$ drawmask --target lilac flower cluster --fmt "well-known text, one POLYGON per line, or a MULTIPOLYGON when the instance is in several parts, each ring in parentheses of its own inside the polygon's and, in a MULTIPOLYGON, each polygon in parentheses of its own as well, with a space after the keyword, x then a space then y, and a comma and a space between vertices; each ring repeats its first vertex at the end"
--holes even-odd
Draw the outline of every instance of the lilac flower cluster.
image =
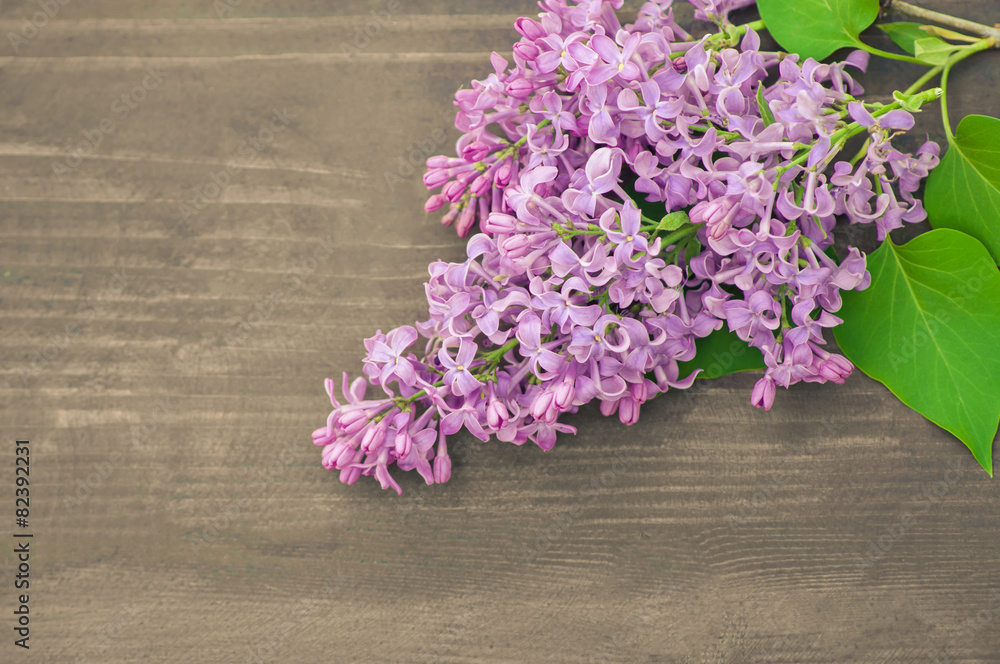
POLYGON ((464 428, 475 437, 552 448, 557 432, 576 432, 559 417, 596 398, 603 413, 634 424, 643 403, 663 391, 690 386, 699 371, 682 377, 679 364, 696 358, 696 341, 724 327, 761 352, 767 368, 750 395, 754 406, 771 408, 777 387, 805 382, 843 382, 854 368, 848 360, 825 349, 824 330, 839 324, 840 291, 865 288, 869 281, 864 255, 853 247, 839 260, 831 248, 838 217, 850 224, 875 224, 880 241, 892 229, 926 216, 913 192, 937 161, 937 146, 928 142, 913 156, 894 149, 889 139, 914 123, 909 111, 933 97, 925 93, 885 105, 864 103, 849 70, 865 68, 868 55, 855 51, 843 63, 823 64, 761 49, 753 26, 731 26, 727 16, 747 0, 697 0, 698 16, 716 21, 723 30, 696 40, 674 22, 669 0, 645 3, 634 24, 621 26, 615 14, 622 0, 545 0, 539 20, 519 19, 512 63, 494 53, 493 74, 456 95, 459 157, 429 158, 425 184, 441 191, 428 199, 428 212, 449 205, 443 221, 464 236, 476 228, 463 263, 434 262, 426 285, 429 319, 366 339, 365 378, 343 382, 343 404, 326 381, 334 410, 312 437, 323 449, 323 463, 349 484, 365 474, 400 492, 387 468, 416 469, 428 483, 448 481, 451 471, 446 438, 464 428), (866 148, 852 161, 835 160, 849 138, 866 133, 866 148), (385 393, 376 400, 364 399, 369 381, 385 393))

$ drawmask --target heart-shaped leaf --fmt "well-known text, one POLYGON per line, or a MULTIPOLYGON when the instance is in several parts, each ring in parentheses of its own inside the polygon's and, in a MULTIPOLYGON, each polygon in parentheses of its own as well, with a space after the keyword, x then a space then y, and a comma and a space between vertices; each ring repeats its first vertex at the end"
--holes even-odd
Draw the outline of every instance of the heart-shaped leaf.
POLYGON ((899 247, 888 238, 867 260, 872 282, 865 291, 844 293, 840 314, 845 323, 835 328, 835 337, 844 354, 866 374, 886 385, 901 401, 965 442, 978 462, 992 475, 992 443, 1000 421, 1000 273, 983 245, 974 238, 949 228, 927 232, 899 247))
POLYGON ((932 65, 943 65, 947 60, 955 51, 961 47, 949 44, 938 38, 929 36, 924 38, 919 39, 914 42, 914 53, 917 58, 926 63, 932 65))
POLYGON ((915 41, 929 37, 928 33, 922 29, 921 24, 909 22, 893 22, 891 23, 879 24, 877 27, 886 33, 893 42, 908 54, 915 55, 915 41))
POLYGON ((804 58, 811 57, 820 61, 842 46, 864 47, 859 38, 860 32, 872 24, 878 16, 879 0, 758 0, 757 4, 762 18, 767 28, 778 43, 789 52, 797 53, 804 58))
POLYGON ((970 115, 962 119, 946 153, 927 181, 924 201, 931 225, 936 228, 953 228, 973 236, 986 245, 996 262, 1000 262, 1000 119, 978 115, 970 115))
POLYGON ((715 331, 703 338, 695 339, 696 355, 692 360, 678 363, 680 378, 688 377, 695 369, 702 368, 702 372, 698 374, 699 378, 713 379, 737 372, 764 369, 765 365, 761 351, 755 347, 751 347, 723 325, 721 329, 715 331))

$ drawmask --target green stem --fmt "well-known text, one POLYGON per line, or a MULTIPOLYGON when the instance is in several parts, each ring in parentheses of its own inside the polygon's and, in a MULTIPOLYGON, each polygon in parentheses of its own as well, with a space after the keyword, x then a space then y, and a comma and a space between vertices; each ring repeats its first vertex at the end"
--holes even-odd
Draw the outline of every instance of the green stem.
POLYGON ((682 228, 670 233, 662 238, 662 247, 668 247, 677 244, 679 240, 691 235, 698 230, 699 226, 693 224, 686 228, 682 228))
MULTIPOLYGON (((836 153, 848 139, 867 129, 855 121, 830 135, 831 154, 836 153)), ((912 96, 908 101, 916 106, 920 106, 939 97, 943 97, 942 88, 934 88, 912 96)), ((782 174, 794 166, 799 165, 806 161, 809 155, 810 150, 805 150, 786 165, 776 167, 778 178, 775 182, 775 188, 777 188, 782 174)), ((896 101, 873 112, 872 117, 877 118, 891 111, 902 107, 900 102, 896 101)))
POLYGON ((905 95, 913 94, 921 90, 925 84, 931 80, 943 70, 943 65, 939 65, 927 71, 902 93, 905 95))
POLYGON ((926 65, 926 63, 915 57, 883 51, 877 48, 864 43, 858 40, 857 45, 862 49, 872 54, 880 57, 912 63, 926 65))
POLYGON ((948 113, 947 102, 947 84, 948 76, 952 67, 959 62, 975 53, 992 47, 996 42, 995 38, 991 37, 982 40, 963 49, 948 59, 943 66, 943 70, 941 76, 941 86, 942 91, 941 100, 941 104, 942 120, 947 138, 950 143, 954 142, 954 136, 952 132, 948 113))

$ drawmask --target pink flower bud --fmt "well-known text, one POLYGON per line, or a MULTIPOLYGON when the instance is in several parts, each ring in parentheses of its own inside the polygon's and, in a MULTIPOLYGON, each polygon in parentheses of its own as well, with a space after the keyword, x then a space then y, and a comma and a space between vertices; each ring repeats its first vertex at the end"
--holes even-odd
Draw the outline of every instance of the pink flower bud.
POLYGON ((335 467, 342 469, 354 461, 359 454, 360 450, 356 450, 351 444, 346 444, 343 449, 336 459, 335 467))
POLYGON ((507 86, 507 93, 514 98, 521 99, 527 98, 534 90, 534 86, 530 81, 525 78, 517 78, 509 83, 507 86))
POLYGON ((769 377, 765 376, 756 382, 751 395, 751 401, 754 406, 759 408, 763 407, 765 410, 769 410, 773 404, 776 389, 775 384, 769 377))
POLYGON ((641 404, 648 400, 649 396, 648 384, 644 381, 631 384, 630 389, 632 397, 636 402, 637 404, 641 404))
POLYGON ((363 435, 360 449, 366 452, 372 452, 380 448, 386 438, 385 428, 378 423, 368 429, 363 435))
POLYGON ((323 426, 313 432, 312 436, 314 444, 318 446, 327 446, 336 439, 333 432, 329 426, 323 426))
POLYGON ((632 425, 639 419, 640 406, 631 396, 625 396, 620 399, 619 406, 619 418, 622 423, 626 425, 632 425))
POLYGON ((498 430, 506 426, 509 421, 509 413, 505 405, 498 399, 494 399, 489 403, 486 412, 487 423, 491 429, 498 430))
POLYGON ((500 187, 506 187, 512 179, 512 168, 511 163, 509 160, 505 162, 497 169, 495 177, 495 184, 500 187))
POLYGON ((394 443, 395 443, 395 451, 397 458, 401 459, 406 457, 409 455, 412 448, 412 437, 404 430, 397 433, 394 443))
POLYGON ((442 155, 432 156, 426 160, 426 166, 430 169, 445 169, 451 166, 453 158, 442 155))
POLYGON ((555 388, 555 405, 561 410, 567 410, 572 404, 576 394, 574 383, 570 380, 564 380, 555 388))
POLYGON ((481 161, 487 157, 491 150, 491 146, 483 141, 477 140, 466 146, 462 151, 462 158, 468 163, 473 163, 481 161))
POLYGON ((469 204, 462 212, 458 222, 456 225, 456 232, 459 237, 465 237, 469 232, 475 221, 474 207, 469 204))
POLYGON ((685 58, 684 56, 680 56, 671 61, 671 65, 675 72, 682 74, 686 73, 688 69, 685 58))
POLYGON ((530 409, 531 415, 537 420, 549 422, 549 412, 554 400, 554 394, 550 391, 544 391, 538 395, 532 403, 530 409))
POLYGON ((497 212, 491 212, 485 221, 482 225, 484 231, 490 234, 505 234, 514 232, 517 224, 517 219, 513 216, 497 212))
POLYGON ((433 463, 433 473, 435 483, 444 483, 450 480, 452 465, 450 457, 446 454, 436 456, 433 463))
POLYGON ((426 172, 423 177, 423 184, 429 189, 435 189, 446 183, 451 177, 446 169, 438 169, 434 168, 426 172))
POLYGON ((528 42, 516 42, 513 47, 513 53, 517 56, 526 61, 533 61, 538 57, 540 50, 535 44, 528 42))
POLYGON ((521 258, 529 253, 532 247, 531 241, 529 237, 522 234, 518 234, 505 239, 501 244, 501 249, 509 258, 514 259, 521 258))
POLYGON ((368 420, 367 414, 363 410, 353 409, 342 415, 337 422, 337 426, 341 428, 345 434, 351 435, 361 430, 366 424, 368 420))
POLYGON ((484 175, 479 175, 473 182, 470 188, 473 196, 479 197, 486 193, 490 189, 492 182, 484 175))
POLYGON ((854 366, 847 360, 840 355, 831 354, 829 358, 820 363, 818 368, 819 374, 827 380, 841 385, 852 372, 854 366))
POLYGON ((456 180, 447 183, 443 188, 441 194, 446 201, 454 203, 460 201, 466 189, 466 185, 456 180))
POLYGON ((520 17, 515 22, 515 30, 529 40, 534 41, 546 35, 545 31, 539 23, 527 17, 520 17))
POLYGON ((443 197, 439 194, 435 194, 430 197, 425 204, 424 208, 426 212, 431 212, 435 211, 439 209, 444 205, 445 201, 443 197))
POLYGON ((728 197, 722 197, 709 201, 701 201, 690 209, 690 218, 693 223, 705 223, 707 233, 710 238, 718 240, 725 236, 729 229, 731 221, 739 209, 734 200, 728 197))

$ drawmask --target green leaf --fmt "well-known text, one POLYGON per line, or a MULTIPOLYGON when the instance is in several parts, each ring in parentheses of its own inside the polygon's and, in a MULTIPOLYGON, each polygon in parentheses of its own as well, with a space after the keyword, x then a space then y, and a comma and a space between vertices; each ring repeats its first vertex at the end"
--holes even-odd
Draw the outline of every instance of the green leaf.
POLYGON ((673 231, 678 229, 685 224, 689 223, 690 220, 688 214, 684 211, 681 210, 672 212, 664 216, 659 223, 655 231, 673 231))
POLYGON ((892 41, 904 51, 911 55, 915 55, 915 41, 927 38, 929 34, 921 28, 921 24, 909 22, 894 22, 890 23, 880 24, 876 26, 886 33, 892 41))
POLYGON ((978 115, 970 115, 962 119, 941 162, 931 173, 927 181, 924 200, 931 225, 935 228, 953 228, 973 236, 986 245, 996 262, 1000 262, 1000 119, 978 115))
POLYGON ((864 291, 843 293, 843 306, 838 315, 845 321, 834 330, 840 348, 863 372, 884 384, 904 403, 959 438, 969 447, 977 461, 992 475, 992 443, 1000 421, 1000 273, 983 245, 972 237, 948 228, 921 234, 903 246, 894 245, 889 238, 867 258, 872 284, 864 291))
POLYGON ((943 65, 952 54, 961 47, 950 44, 936 37, 925 37, 914 42, 915 52, 915 56, 924 62, 931 65, 943 65))
POLYGON ((761 82, 758 87, 756 98, 760 114, 765 127, 769 126, 775 122, 773 115, 763 95, 763 82, 761 82))
POLYGON ((738 372, 765 369, 763 356, 759 349, 751 347, 723 325, 721 329, 714 331, 705 337, 696 339, 696 355, 692 360, 678 363, 680 378, 685 378, 698 368, 704 369, 697 377, 711 379, 738 372))
POLYGON ((860 32, 872 24, 878 16, 879 0, 758 0, 758 8, 767 28, 778 43, 789 52, 797 53, 804 58, 811 57, 820 61, 841 47, 863 47, 859 37, 860 32))

